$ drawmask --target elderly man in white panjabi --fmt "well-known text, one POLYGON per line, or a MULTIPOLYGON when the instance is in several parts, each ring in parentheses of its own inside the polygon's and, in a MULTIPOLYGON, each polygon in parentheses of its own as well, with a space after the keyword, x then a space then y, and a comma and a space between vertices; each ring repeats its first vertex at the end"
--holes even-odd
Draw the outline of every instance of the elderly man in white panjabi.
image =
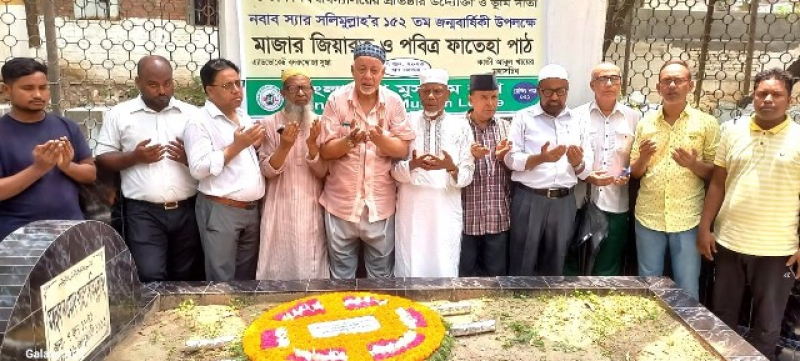
POLYGON ((447 85, 449 77, 446 71, 439 69, 432 69, 421 72, 418 94, 424 110, 407 114, 407 119, 416 133, 416 138, 410 145, 408 159, 394 163, 391 174, 399 182, 396 216, 395 277, 457 277, 462 227, 461 189, 471 183, 474 170, 474 159, 470 151, 473 135, 468 123, 461 118, 449 115, 443 110, 451 95, 447 85))

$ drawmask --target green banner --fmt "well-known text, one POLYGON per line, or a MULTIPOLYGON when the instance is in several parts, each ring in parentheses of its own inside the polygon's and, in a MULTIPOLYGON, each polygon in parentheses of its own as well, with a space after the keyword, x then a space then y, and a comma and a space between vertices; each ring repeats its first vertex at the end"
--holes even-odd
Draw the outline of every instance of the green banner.
MULTIPOLYGON (((283 108, 284 100, 280 93, 281 83, 280 78, 246 78, 247 110, 251 116, 263 116, 272 114, 283 108)), ((514 112, 537 103, 539 98, 536 87, 539 80, 535 77, 498 77, 500 88, 498 112, 505 113, 514 112)), ((421 109, 419 98, 417 92, 419 82, 418 78, 385 78, 381 84, 398 93, 405 102, 406 110, 410 112, 421 109)), ((446 106, 446 111, 450 113, 463 113, 470 109, 468 98, 469 88, 469 78, 450 78, 449 85, 451 92, 451 96, 446 106)), ((314 88, 314 108, 317 113, 321 114, 328 96, 338 88, 352 81, 350 78, 314 78, 312 84, 314 88)))

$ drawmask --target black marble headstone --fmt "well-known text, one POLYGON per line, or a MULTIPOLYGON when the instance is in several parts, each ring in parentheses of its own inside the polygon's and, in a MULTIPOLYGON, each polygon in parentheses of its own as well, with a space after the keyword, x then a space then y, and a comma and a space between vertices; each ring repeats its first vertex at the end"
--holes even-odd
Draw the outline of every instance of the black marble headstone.
POLYGON ((39 221, 19 229, 0 242, 0 332, 0 361, 23 360, 41 357, 47 349, 40 288, 44 284, 101 248, 105 248, 105 268, 107 281, 110 316, 110 334, 83 360, 101 360, 143 313, 152 306, 156 296, 145 292, 137 277, 137 272, 130 253, 119 234, 105 223, 96 221, 39 221))

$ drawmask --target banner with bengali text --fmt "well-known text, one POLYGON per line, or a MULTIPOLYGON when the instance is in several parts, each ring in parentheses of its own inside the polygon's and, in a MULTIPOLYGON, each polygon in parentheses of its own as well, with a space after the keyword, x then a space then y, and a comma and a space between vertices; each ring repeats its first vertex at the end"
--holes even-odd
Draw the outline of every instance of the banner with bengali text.
POLYGON ((543 0, 238 0, 243 76, 246 81, 246 106, 250 115, 259 116, 271 114, 281 109, 284 101, 280 94, 282 70, 291 67, 305 68, 310 71, 314 88, 315 109, 320 114, 329 94, 339 87, 352 81, 350 70, 355 46, 366 41, 380 45, 387 51, 386 73, 382 83, 402 96, 409 111, 420 109, 417 92, 419 71, 429 68, 444 68, 450 73, 451 97, 447 104, 447 112, 458 113, 469 110, 468 97, 469 75, 481 73, 496 73, 500 86, 500 112, 513 112, 538 102, 536 74, 543 64, 544 35, 543 0))

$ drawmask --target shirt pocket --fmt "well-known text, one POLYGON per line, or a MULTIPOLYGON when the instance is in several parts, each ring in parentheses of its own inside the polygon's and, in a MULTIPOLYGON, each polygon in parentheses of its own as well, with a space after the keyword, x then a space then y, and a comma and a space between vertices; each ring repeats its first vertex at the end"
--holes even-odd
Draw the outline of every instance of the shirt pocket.
POLYGON ((684 149, 690 152, 693 150, 697 151, 698 155, 702 157, 704 146, 705 137, 703 130, 689 130, 686 134, 683 141, 681 145, 684 149))
POLYGON ((630 160, 630 154, 634 139, 634 135, 629 129, 625 128, 617 128, 614 134, 615 148, 615 152, 622 167, 628 167, 630 160))

